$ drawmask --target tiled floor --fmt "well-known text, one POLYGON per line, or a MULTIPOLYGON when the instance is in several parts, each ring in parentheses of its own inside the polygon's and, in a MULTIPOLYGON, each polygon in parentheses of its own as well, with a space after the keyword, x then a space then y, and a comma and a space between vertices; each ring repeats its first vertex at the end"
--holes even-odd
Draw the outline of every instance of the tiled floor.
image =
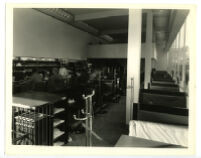
MULTIPOLYGON (((93 140, 92 141, 94 146, 111 147, 115 145, 119 138, 122 134, 128 134, 128 127, 126 127, 125 122, 125 115, 126 105, 125 100, 126 100, 125 96, 122 96, 119 102, 120 103, 109 103, 108 105, 104 110, 108 112, 102 114, 98 114, 94 117, 93 122, 93 131, 103 140, 100 140, 93 136, 93 140)), ((73 141, 67 144, 67 146, 85 146, 85 134, 71 134, 73 141)))

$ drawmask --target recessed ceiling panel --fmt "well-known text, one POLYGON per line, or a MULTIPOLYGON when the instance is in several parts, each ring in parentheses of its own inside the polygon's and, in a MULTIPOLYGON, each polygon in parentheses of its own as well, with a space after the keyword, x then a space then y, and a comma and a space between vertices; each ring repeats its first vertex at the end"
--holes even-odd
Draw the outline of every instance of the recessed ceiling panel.
POLYGON ((124 33, 120 34, 108 34, 112 37, 113 37, 114 40, 115 38, 115 43, 127 43, 128 41, 128 33, 124 33))
POLYGON ((89 25, 94 27, 102 31, 103 30, 119 29, 128 29, 128 16, 113 16, 115 17, 110 17, 98 19, 89 20, 83 21, 89 25))

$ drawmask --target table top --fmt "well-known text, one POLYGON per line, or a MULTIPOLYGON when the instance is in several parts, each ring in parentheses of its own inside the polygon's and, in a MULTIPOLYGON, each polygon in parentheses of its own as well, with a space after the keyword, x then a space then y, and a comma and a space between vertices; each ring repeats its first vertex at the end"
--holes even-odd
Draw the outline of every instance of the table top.
POLYGON ((56 94, 45 92, 27 91, 29 92, 18 93, 13 95, 13 103, 16 104, 21 104, 30 106, 30 107, 43 105, 51 102, 55 102, 61 99, 62 97, 62 95, 60 94, 56 94))
POLYGON ((181 146, 177 145, 169 144, 161 142, 155 141, 150 140, 136 137, 125 135, 121 135, 121 136, 117 142, 115 146, 116 147, 133 147, 154 148, 181 148, 181 146))

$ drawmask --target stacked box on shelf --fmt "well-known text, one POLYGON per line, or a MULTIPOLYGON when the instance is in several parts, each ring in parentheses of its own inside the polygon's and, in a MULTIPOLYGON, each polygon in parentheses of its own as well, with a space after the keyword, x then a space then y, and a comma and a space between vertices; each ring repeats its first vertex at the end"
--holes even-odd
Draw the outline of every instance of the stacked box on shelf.
POLYGON ((52 145, 52 136, 51 132, 52 126, 52 116, 48 114, 49 112, 49 105, 43 105, 43 111, 38 110, 40 109, 35 108, 19 107, 15 105, 14 107, 13 105, 14 110, 12 111, 14 112, 13 117, 13 132, 14 132, 13 136, 13 140, 18 140, 13 142, 13 144, 36 145, 52 145))
POLYGON ((45 120, 46 120, 48 116, 41 113, 29 112, 31 113, 24 113, 15 117, 16 121, 15 123, 16 127, 16 132, 22 133, 28 135, 24 138, 26 139, 21 140, 23 145, 48 145, 48 141, 47 137, 44 137, 48 130, 49 129, 43 128, 44 122, 47 123, 45 120))

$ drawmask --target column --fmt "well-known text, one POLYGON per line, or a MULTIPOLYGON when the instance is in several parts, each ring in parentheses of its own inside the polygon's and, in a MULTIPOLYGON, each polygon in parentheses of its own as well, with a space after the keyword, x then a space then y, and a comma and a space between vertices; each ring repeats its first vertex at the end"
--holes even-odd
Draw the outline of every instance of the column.
POLYGON ((145 64, 145 75, 144 88, 147 89, 148 87, 148 83, 150 83, 151 79, 151 72, 152 66, 151 62, 153 50, 152 40, 153 30, 153 14, 151 10, 150 9, 147 13, 146 30, 146 41, 145 45, 146 49, 145 64))
POLYGON ((186 66, 185 68, 185 47, 184 49, 185 45, 185 23, 186 23, 185 21, 181 29, 180 40, 181 52, 180 56, 181 55, 182 72, 181 81, 180 85, 181 89, 181 91, 184 91, 185 89, 184 85, 185 81, 185 72, 186 74, 185 70, 186 66))
POLYGON ((133 117, 133 102, 136 103, 138 103, 139 96, 140 82, 140 71, 141 51, 141 28, 142 14, 142 10, 140 9, 129 9, 129 20, 128 39, 127 59, 127 83, 126 102, 126 124, 130 123, 129 122, 133 117), (133 82, 133 83, 130 82, 134 81, 133 82))
POLYGON ((179 31, 177 35, 177 41, 178 39, 177 44, 177 71, 176 69, 177 73, 177 79, 178 85, 180 82, 180 67, 181 61, 180 60, 181 54, 181 50, 180 52, 181 48, 180 43, 180 38, 181 32, 179 31))

